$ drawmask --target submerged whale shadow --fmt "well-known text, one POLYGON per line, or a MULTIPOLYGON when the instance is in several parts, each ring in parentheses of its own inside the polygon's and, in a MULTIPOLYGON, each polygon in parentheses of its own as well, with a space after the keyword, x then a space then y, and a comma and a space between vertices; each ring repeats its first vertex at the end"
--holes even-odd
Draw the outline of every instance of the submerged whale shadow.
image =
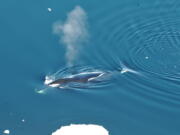
POLYGON ((86 88, 100 86, 104 86, 105 83, 106 85, 111 82, 116 74, 120 74, 129 73, 127 72, 138 74, 136 73, 139 73, 134 70, 129 68, 122 63, 120 63, 121 66, 114 71, 106 70, 105 70, 102 68, 95 68, 84 66, 75 66, 62 69, 51 75, 45 77, 45 79, 44 84, 50 87, 67 88, 86 88))

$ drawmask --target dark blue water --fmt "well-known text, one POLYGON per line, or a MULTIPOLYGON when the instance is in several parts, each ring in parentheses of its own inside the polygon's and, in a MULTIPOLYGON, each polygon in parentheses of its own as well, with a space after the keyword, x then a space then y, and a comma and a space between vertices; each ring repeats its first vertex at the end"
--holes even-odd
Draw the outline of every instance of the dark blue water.
POLYGON ((49 135, 61 126, 68 125, 72 123, 96 124, 104 126, 110 133, 110 135, 179 135, 180 131, 179 127, 180 123, 180 22, 180 1, 176 0, 108 0, 91 0, 87 1, 81 0, 56 0, 52 1, 48 0, 1 0, 0 5, 0 76, 0 135, 5 129, 9 129, 13 135, 49 135), (56 21, 61 20, 64 22, 67 18, 67 13, 71 12, 77 5, 81 7, 87 15, 87 19, 88 41, 81 43, 82 48, 77 51, 78 56, 73 64, 79 66, 77 72, 83 67, 87 67, 100 70, 107 72, 111 72, 111 77, 102 81, 100 84, 93 83, 88 87, 62 89, 56 88, 49 88, 45 94, 38 93, 37 90, 48 86, 44 86, 45 76, 54 74, 54 73, 67 67, 67 49, 64 44, 57 35, 53 34, 52 26, 56 21), (123 64, 134 72, 122 72, 123 64), (52 13, 47 10, 48 7, 52 8, 52 13))

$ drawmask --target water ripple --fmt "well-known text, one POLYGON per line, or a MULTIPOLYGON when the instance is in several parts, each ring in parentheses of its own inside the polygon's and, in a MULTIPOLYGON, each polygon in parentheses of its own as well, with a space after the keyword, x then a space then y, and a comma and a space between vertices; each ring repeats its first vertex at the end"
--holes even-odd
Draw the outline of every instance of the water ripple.
MULTIPOLYGON (((138 80, 133 77, 127 76, 127 81, 135 81, 138 85, 140 82, 144 89, 148 84, 149 90, 153 88, 157 91, 159 91, 175 95, 180 93, 179 89, 180 77, 180 28, 179 30, 180 22, 180 15, 177 14, 178 10, 175 6, 179 2, 169 1, 160 2, 156 1, 153 3, 139 3, 131 4, 131 7, 128 3, 121 3, 121 5, 115 4, 110 6, 110 8, 102 10, 100 14, 106 14, 102 17, 96 22, 98 32, 94 35, 99 38, 96 42, 99 46, 99 50, 97 56, 104 65, 109 65, 113 65, 118 67, 120 62, 126 63, 127 66, 142 75, 138 80), (106 51, 106 55, 102 54, 106 51), (160 83, 153 82, 155 80, 160 83), (98 56, 100 54, 102 56, 98 56)), ((137 74, 133 74, 133 76, 137 76, 137 74)), ((99 16, 94 16, 97 18, 99 16)))

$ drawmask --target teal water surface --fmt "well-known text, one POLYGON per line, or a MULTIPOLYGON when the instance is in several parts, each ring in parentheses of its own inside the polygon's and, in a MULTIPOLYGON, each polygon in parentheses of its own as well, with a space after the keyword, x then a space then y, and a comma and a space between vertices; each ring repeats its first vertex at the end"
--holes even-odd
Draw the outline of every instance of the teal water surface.
POLYGON ((180 131, 179 127, 180 123, 180 22, 180 1, 176 0, 97 0, 60 0, 1 0, 0 5, 0 76, 0 135, 5 129, 9 129, 11 135, 49 135, 61 126, 68 125, 72 123, 79 124, 95 124, 102 125, 109 131, 110 135, 179 135, 180 131), (88 40, 78 52, 75 65, 79 66, 78 70, 83 67, 96 69, 111 73, 111 77, 105 80, 106 82, 99 85, 93 84, 77 89, 72 88, 68 89, 50 88, 46 94, 37 93, 37 89, 44 88, 44 84, 45 76, 52 74, 67 67, 66 48, 57 35, 53 34, 53 24, 59 20, 66 21, 68 13, 72 11, 77 5, 85 11, 87 19, 88 40), (122 72, 123 66, 121 65, 125 65, 130 69, 134 72, 122 72), (48 11, 50 7, 52 11, 48 11))

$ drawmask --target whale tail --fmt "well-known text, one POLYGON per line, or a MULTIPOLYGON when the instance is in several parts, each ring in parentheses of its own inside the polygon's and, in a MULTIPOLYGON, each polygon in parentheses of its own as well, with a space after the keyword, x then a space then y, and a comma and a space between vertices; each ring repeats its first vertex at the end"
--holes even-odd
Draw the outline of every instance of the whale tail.
POLYGON ((138 72, 128 67, 122 62, 120 62, 120 68, 118 68, 118 72, 119 70, 121 74, 127 73, 127 72, 131 73, 138 74, 138 72))

